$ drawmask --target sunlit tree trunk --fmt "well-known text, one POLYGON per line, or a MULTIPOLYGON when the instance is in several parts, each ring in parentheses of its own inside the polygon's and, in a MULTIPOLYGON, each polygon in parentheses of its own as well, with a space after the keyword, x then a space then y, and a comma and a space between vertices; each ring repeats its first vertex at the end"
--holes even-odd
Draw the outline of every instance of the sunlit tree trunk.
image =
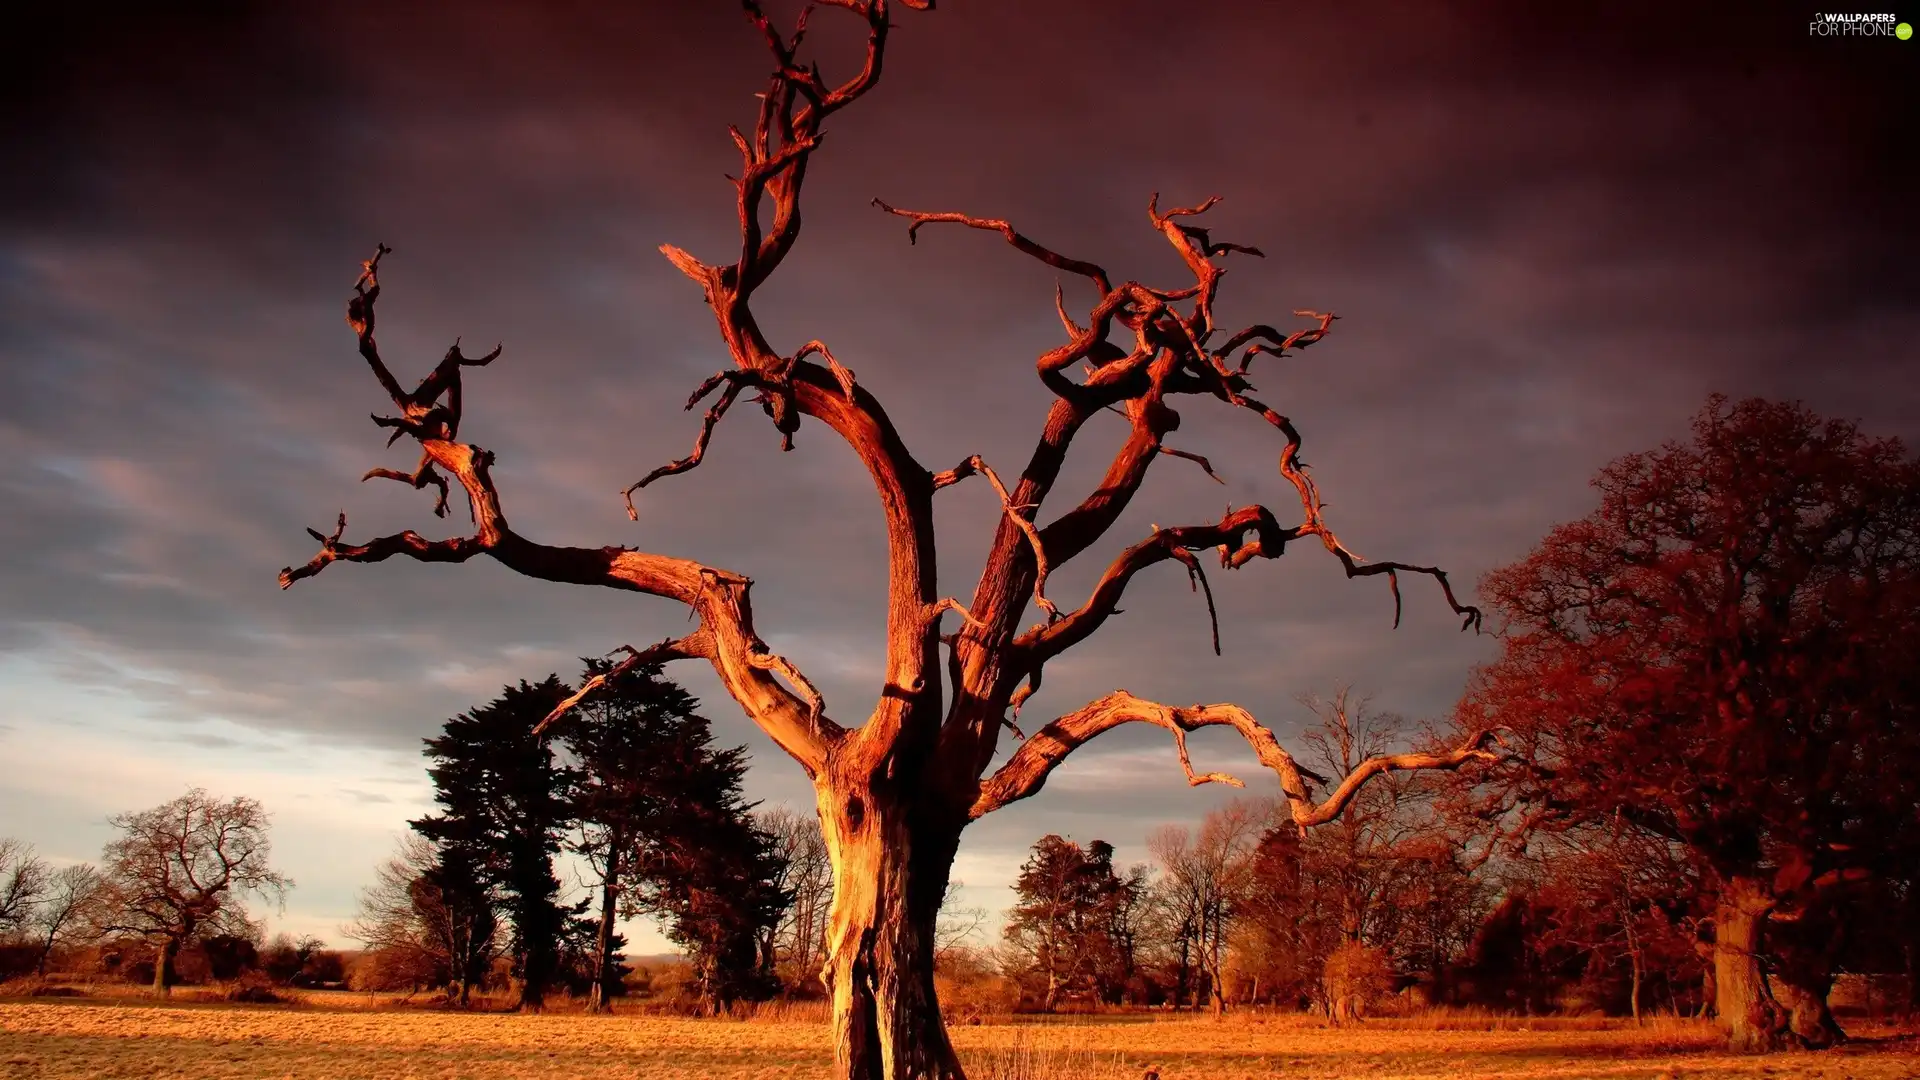
POLYGON ((174 937, 164 937, 157 949, 154 962, 154 973, 152 989, 156 996, 167 996, 174 981, 174 963, 180 944, 174 937))
POLYGON ((1643 962, 1639 952, 1636 948, 1631 956, 1630 1015, 1637 1025, 1641 1019, 1641 995, 1643 975, 1643 962))
POLYGON ((1642 952, 1634 925, 1634 915, 1630 908, 1623 905, 1623 923, 1627 942, 1630 964, 1630 1015, 1637 1025, 1641 1019, 1641 995, 1644 963, 1642 952))
POLYGON ((1784 1015, 1772 995, 1762 966, 1763 928, 1772 902, 1763 884, 1753 879, 1733 878, 1725 884, 1716 908, 1713 974, 1716 1008, 1721 1026, 1727 1031, 1730 1049, 1760 1053, 1786 1047, 1784 1015))
POLYGON ((835 886, 822 977, 833 1005, 834 1075, 841 1080, 940 1080, 964 1078, 938 1008, 933 978, 936 921, 963 822, 912 821, 915 811, 897 797, 828 774, 816 781, 822 824, 833 865, 835 886))

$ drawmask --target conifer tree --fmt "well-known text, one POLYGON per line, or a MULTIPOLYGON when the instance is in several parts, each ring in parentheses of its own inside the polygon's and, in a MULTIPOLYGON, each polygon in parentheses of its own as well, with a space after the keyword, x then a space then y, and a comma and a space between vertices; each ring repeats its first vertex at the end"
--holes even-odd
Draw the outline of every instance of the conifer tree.
POLYGON ((511 930, 515 974, 521 979, 520 1010, 540 1011, 557 971, 559 941, 569 913, 558 903, 559 883, 552 868, 569 815, 565 795, 572 782, 571 771, 558 765, 544 735, 536 731, 542 718, 567 697, 570 689, 553 674, 539 683, 508 686, 495 701, 449 719, 441 736, 425 740, 440 813, 412 822, 415 829, 440 846, 442 867, 475 867, 478 880, 489 886, 511 930))
POLYGON ((601 879, 591 1007, 606 1012, 623 975, 617 917, 649 915, 666 919, 669 939, 685 949, 693 965, 699 990, 708 1011, 722 1011, 734 1000, 764 997, 777 987, 768 950, 763 948, 791 898, 777 883, 781 868, 772 837, 755 825, 739 788, 746 766, 745 748, 715 748, 708 719, 698 713, 698 701, 651 666, 618 668, 606 660, 588 659, 578 708, 564 714, 555 727, 574 764, 566 800, 577 827, 573 848, 588 858, 601 879))

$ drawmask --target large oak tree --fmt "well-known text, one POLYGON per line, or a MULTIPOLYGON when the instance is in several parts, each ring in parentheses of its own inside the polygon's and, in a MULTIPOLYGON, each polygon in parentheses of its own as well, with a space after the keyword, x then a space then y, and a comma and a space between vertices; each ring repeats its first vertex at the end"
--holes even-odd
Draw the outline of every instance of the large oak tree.
POLYGON ((1461 707, 1462 731, 1502 726, 1513 754, 1485 776, 1483 811, 1520 830, 1626 824, 1681 847, 1696 860, 1714 901, 1714 974, 1719 1016, 1736 1048, 1830 1044, 1841 1036, 1825 1004, 1851 889, 1900 871, 1919 829, 1920 726, 1915 723, 1920 624, 1920 467, 1897 440, 1870 438, 1848 422, 1820 418, 1801 405, 1713 397, 1696 417, 1691 440, 1621 457, 1597 476, 1600 505, 1586 517, 1555 528, 1528 557, 1488 576, 1485 591, 1509 621, 1500 659, 1479 673, 1461 707))
POLYGON ((867 41, 858 71, 837 84, 798 54, 805 21, 790 34, 774 27, 752 1, 745 8, 774 60, 751 131, 731 131, 742 160, 735 184, 741 245, 730 261, 712 264, 669 244, 661 250, 701 290, 731 361, 694 390, 690 404, 712 397, 691 453, 642 477, 627 494, 638 488, 697 467, 715 427, 744 393, 756 398, 788 447, 806 417, 846 442, 870 474, 885 525, 888 555, 885 677, 862 723, 847 724, 791 661, 770 651, 755 627, 748 576, 691 559, 617 545, 589 548, 544 544, 510 524, 487 450, 461 439, 465 374, 501 355, 466 356, 456 344, 412 390, 398 380, 374 337, 384 245, 365 264, 347 308, 361 353, 395 409, 374 421, 422 451, 412 472, 381 467, 366 474, 435 490, 444 515, 451 483, 461 486, 476 527, 472 533, 433 540, 411 530, 352 544, 343 515, 311 560, 280 575, 284 587, 342 561, 462 562, 484 555, 528 577, 655 596, 688 606, 697 627, 684 637, 626 651, 621 667, 697 658, 711 664, 729 695, 811 778, 837 881, 824 965, 833 1000, 837 1072, 846 1077, 960 1076, 934 997, 935 920, 962 831, 971 821, 1040 790, 1054 766, 1095 736, 1134 721, 1167 728, 1193 783, 1226 778, 1193 773, 1184 749, 1186 732, 1209 725, 1233 728, 1275 774, 1301 827, 1330 820, 1369 778, 1395 768, 1454 767, 1486 753, 1477 733, 1448 750, 1370 758, 1315 800, 1316 781, 1247 710, 1228 704, 1171 707, 1116 690, 1039 728, 1000 761, 1002 733, 1041 681, 1047 662, 1092 637, 1115 611, 1136 574, 1175 561, 1204 588, 1199 552, 1216 552, 1227 570, 1279 556, 1298 541, 1322 546, 1350 576, 1382 576, 1397 595, 1399 574, 1430 575, 1469 627, 1480 612, 1457 601, 1438 567, 1360 560, 1330 529, 1293 420, 1250 395, 1249 364, 1321 341, 1335 316, 1297 311, 1311 321, 1293 332, 1260 323, 1229 331, 1215 324, 1214 306, 1225 256, 1258 257, 1257 249, 1218 240, 1196 222, 1218 199, 1168 208, 1149 198, 1146 223, 1172 246, 1191 278, 1168 288, 1115 279, 1100 265, 1054 252, 1002 220, 878 207, 906 219, 911 240, 928 224, 951 224, 999 235, 1016 250, 1084 283, 1095 299, 1078 319, 1056 298, 1065 341, 1039 357, 1035 372, 1052 405, 1029 459, 1009 486, 976 454, 940 470, 917 459, 877 396, 819 340, 776 349, 754 317, 753 297, 791 252, 801 230, 800 195, 828 119, 867 94, 880 80, 895 5, 925 10, 929 0, 828 0, 860 21, 867 41), (1266 422, 1279 439, 1279 471, 1298 499, 1299 520, 1289 525, 1263 504, 1231 508, 1220 520, 1157 529, 1118 552, 1079 608, 1058 607, 1045 591, 1049 572, 1093 549, 1132 501, 1152 465, 1172 455, 1209 463, 1166 444, 1188 400, 1266 422), (992 486, 1005 509, 970 601, 945 596, 938 587, 933 502, 938 491, 974 477, 992 486), (1044 519, 1070 445, 1089 419, 1110 411, 1125 416, 1130 432, 1096 488, 1044 519), (1045 619, 1022 628, 1033 605, 1045 619))

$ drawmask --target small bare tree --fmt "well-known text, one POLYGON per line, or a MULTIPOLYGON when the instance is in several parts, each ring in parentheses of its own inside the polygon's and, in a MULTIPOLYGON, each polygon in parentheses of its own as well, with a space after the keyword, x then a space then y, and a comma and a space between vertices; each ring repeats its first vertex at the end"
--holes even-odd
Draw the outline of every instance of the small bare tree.
POLYGON ((108 821, 121 834, 107 845, 103 856, 107 906, 106 931, 142 936, 155 945, 154 992, 165 995, 171 987, 173 961, 184 946, 214 933, 246 936, 250 928, 243 899, 250 893, 279 903, 293 882, 269 866, 268 815, 259 801, 243 796, 220 802, 196 787, 177 799, 145 811, 116 815, 108 821))
POLYGON ((76 938, 92 935, 102 915, 103 881, 97 869, 90 864, 81 863, 62 867, 49 875, 47 888, 32 920, 32 929, 40 950, 36 970, 39 975, 45 976, 54 949, 76 938))
POLYGON ((1457 600, 1439 567, 1361 560, 1333 534, 1291 419, 1251 396, 1250 362, 1320 342, 1336 316, 1302 311, 1311 324, 1290 333, 1260 322, 1223 334, 1213 312, 1225 255, 1260 255, 1193 223, 1218 200, 1165 209, 1149 198, 1146 218, 1191 272, 1192 282, 1167 288, 1114 279, 1102 266, 1054 252, 999 219, 878 207, 907 220, 910 241, 929 223, 994 232, 1023 254, 1085 282, 1097 296, 1081 321, 1055 296, 1066 341, 1038 357, 1036 375, 1053 402, 1032 454, 1011 488, 976 454, 945 470, 929 469, 914 455, 877 397, 819 340, 778 351, 755 320, 752 299, 791 251, 801 231, 800 194, 828 118, 867 94, 880 79, 894 4, 924 10, 930 0, 828 0, 863 23, 867 42, 859 71, 836 85, 797 55, 805 25, 783 34, 748 0, 745 8, 774 58, 752 132, 731 131, 742 158, 736 185, 740 248, 732 262, 712 265, 670 244, 662 252, 700 288, 732 360, 693 391, 688 408, 715 394, 689 456, 654 469, 625 491, 628 516, 640 520, 631 492, 699 465, 714 429, 742 394, 754 394, 788 448, 805 416, 842 438, 869 471, 884 518, 889 554, 884 680, 862 724, 843 725, 799 668, 769 649, 755 628, 747 576, 701 562, 617 545, 589 548, 543 544, 509 524, 489 451, 461 439, 464 373, 497 360, 501 349, 470 357, 456 344, 411 391, 401 385, 375 342, 383 244, 364 264, 348 303, 348 324, 395 413, 374 422, 421 448, 413 471, 377 467, 366 474, 437 491, 435 513, 446 515, 451 480, 463 489, 476 530, 436 541, 410 530, 356 544, 346 541, 344 512, 308 563, 281 572, 283 588, 341 561, 367 563, 398 557, 453 564, 484 555, 528 577, 655 596, 688 606, 698 626, 686 636, 626 652, 616 669, 687 659, 710 663, 730 696, 812 779, 836 882, 824 966, 833 1001, 836 1072, 841 1077, 961 1076, 934 998, 935 923, 962 831, 981 816, 1036 793, 1068 754, 1103 732, 1136 721, 1168 729, 1191 783, 1237 780, 1193 771, 1184 746, 1187 732, 1216 725, 1236 730, 1277 778, 1300 827, 1330 820, 1370 778, 1394 770, 1455 767, 1488 753, 1478 732, 1448 750, 1368 758, 1315 800, 1316 776, 1298 766, 1270 731, 1236 704, 1171 707, 1116 690, 1041 727, 996 765, 1001 741, 1052 659, 1091 638, 1113 615, 1134 576, 1165 561, 1182 564, 1198 591, 1208 588, 1197 552, 1216 551, 1226 570, 1281 556, 1294 542, 1314 541, 1351 576, 1383 576, 1398 603, 1399 574, 1431 576, 1466 627, 1478 626, 1480 611, 1457 600), (1211 400, 1264 421, 1280 436, 1279 472, 1298 498, 1300 520, 1289 526, 1263 504, 1230 509, 1219 521, 1156 529, 1115 556, 1082 606, 1064 611, 1045 593, 1048 574, 1095 547, 1129 505, 1155 461, 1180 456, 1213 473, 1205 458, 1167 446, 1180 399, 1211 400), (935 493, 977 475, 991 485, 1004 511, 970 603, 941 594, 936 576, 935 493), (1074 438, 1094 416, 1120 414, 1130 432, 1097 487, 1046 524, 1041 518, 1074 438), (1045 619, 1023 630, 1030 606, 1045 619))
POLYGON ((757 814, 759 827, 774 838, 774 848, 783 868, 778 887, 793 897, 775 931, 777 966, 789 969, 786 975, 797 985, 804 985, 818 976, 833 890, 832 866, 817 817, 780 806, 757 814))
POLYGON ((464 1007, 501 949, 493 900, 468 867, 448 867, 439 848, 430 840, 411 830, 400 837, 395 853, 376 868, 374 882, 360 891, 356 920, 342 928, 345 935, 367 946, 361 962, 377 978, 356 974, 356 981, 368 987, 405 985, 411 989, 444 984, 449 1001, 464 1007))
POLYGON ((1271 806, 1259 800, 1240 799, 1207 813, 1196 835, 1183 826, 1167 825, 1152 831, 1147 847, 1161 868, 1169 898, 1180 913, 1183 932, 1191 937, 1194 955, 1208 991, 1211 1010, 1216 1019, 1225 1013, 1227 947, 1240 904, 1250 882, 1253 856, 1260 837, 1271 820, 1271 806))
POLYGON ((937 963, 943 964, 959 950, 966 950, 985 925, 989 914, 986 908, 979 906, 962 906, 961 899, 966 884, 958 879, 950 879, 936 920, 934 957, 937 963))
POLYGON ((0 935, 19 931, 31 922, 49 887, 51 872, 47 863, 36 854, 33 846, 10 837, 0 837, 0 935))

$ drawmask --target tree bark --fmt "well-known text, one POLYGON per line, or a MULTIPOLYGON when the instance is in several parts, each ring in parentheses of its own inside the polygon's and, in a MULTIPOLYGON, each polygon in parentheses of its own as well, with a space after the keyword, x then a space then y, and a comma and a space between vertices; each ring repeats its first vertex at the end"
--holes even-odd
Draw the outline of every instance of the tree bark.
POLYGON ((1845 1040, 1845 1035, 1832 1014, 1827 1001, 1834 983, 1834 960, 1842 947, 1845 922, 1826 913, 1805 913, 1795 922, 1777 926, 1768 950, 1777 962, 1769 977, 1769 986, 1776 1000, 1787 1010, 1786 1024, 1791 1038, 1805 1049, 1827 1049, 1845 1040))
POLYGON ((176 939, 169 937, 163 939, 156 951, 154 977, 152 988, 155 996, 167 996, 174 981, 173 974, 174 959, 178 952, 179 944, 176 939))
POLYGON ((1629 905, 1621 904, 1620 909, 1630 963, 1630 1014, 1636 1025, 1641 1021, 1641 993, 1643 977, 1643 959, 1642 952, 1634 926, 1634 913, 1629 905))
POLYGON ((1777 977, 1769 981, 1775 998, 1786 1011, 1786 1031, 1792 1042, 1805 1049, 1826 1049, 1838 1045, 1846 1037, 1831 1013, 1827 1000, 1833 980, 1830 972, 1808 973, 1800 977, 1777 977))
POLYGON ((1631 953, 1630 1015, 1637 1026, 1641 1020, 1641 993, 1643 973, 1643 961, 1639 950, 1636 946, 1631 953))
POLYGON ((1730 1049, 1743 1052, 1765 1052, 1786 1049, 1786 1016, 1772 996, 1761 962, 1763 928, 1773 902, 1764 884, 1754 879, 1731 878, 1723 888, 1715 912, 1713 967, 1716 1009, 1721 1027, 1727 1032, 1730 1049))
POLYGON ((609 842, 601 891, 600 917, 596 940, 595 967, 595 980, 590 994, 589 1011, 599 1013, 612 1012, 611 991, 617 976, 613 948, 618 891, 622 838, 616 834, 609 842))
POLYGON ((1190 944, 1190 937, 1183 932, 1180 938, 1180 947, 1177 979, 1173 999, 1173 1006, 1176 1011, 1183 1007, 1187 998, 1191 979, 1190 944))
POLYGON ((965 817, 929 822, 924 806, 829 770, 818 777, 816 787, 824 834, 833 865, 835 886, 822 977, 833 1003, 834 1076, 840 1080, 965 1080, 938 1007, 933 978, 936 919, 965 817))

